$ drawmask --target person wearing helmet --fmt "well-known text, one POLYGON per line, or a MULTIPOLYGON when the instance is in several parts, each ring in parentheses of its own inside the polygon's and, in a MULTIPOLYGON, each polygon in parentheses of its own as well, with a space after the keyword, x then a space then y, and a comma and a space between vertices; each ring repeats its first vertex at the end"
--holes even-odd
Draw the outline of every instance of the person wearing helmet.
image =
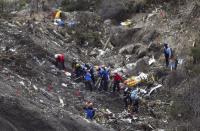
POLYGON ((104 67, 103 67, 99 69, 99 75, 101 78, 100 86, 100 90, 104 89, 102 90, 107 91, 108 87, 109 75, 109 70, 108 70, 104 67))
POLYGON ((81 65, 77 63, 75 66, 75 73, 76 77, 80 77, 82 74, 82 69, 81 65))
POLYGON ((60 69, 61 70, 66 70, 64 62, 64 54, 55 54, 56 63, 56 67, 60 69))

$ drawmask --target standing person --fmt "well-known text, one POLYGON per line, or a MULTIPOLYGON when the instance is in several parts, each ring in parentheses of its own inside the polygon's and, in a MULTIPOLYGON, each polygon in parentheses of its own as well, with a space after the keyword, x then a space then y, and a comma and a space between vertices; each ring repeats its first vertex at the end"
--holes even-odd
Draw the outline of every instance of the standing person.
POLYGON ((97 70, 98 72, 98 76, 99 78, 97 82, 99 82, 97 84, 101 83, 100 84, 99 86, 98 89, 100 92, 103 88, 103 79, 102 81, 103 73, 103 68, 98 66, 97 70))
POLYGON ((109 70, 105 69, 107 68, 103 68, 102 75, 102 84, 101 84, 103 88, 104 91, 107 91, 108 89, 109 73, 109 70))
POLYGON ((94 90, 92 88, 92 80, 91 75, 89 71, 87 71, 84 77, 85 81, 85 84, 86 88, 90 89, 90 91, 94 90))
POLYGON ((139 99, 138 92, 139 94, 139 89, 134 89, 131 93, 131 98, 133 106, 133 112, 138 113, 139 105, 139 99))
POLYGON ((56 54, 55 56, 57 69, 58 68, 61 70, 66 70, 64 62, 64 54, 56 54))
POLYGON ((120 89, 120 82, 122 81, 122 77, 117 73, 114 73, 114 77, 113 86, 113 91, 114 93, 117 87, 117 90, 119 93, 120 89))
POLYGON ((85 65, 86 69, 87 68, 88 71, 89 69, 89 73, 90 72, 93 84, 95 85, 95 78, 94 73, 94 69, 93 65, 92 65, 88 63, 86 64, 85 65))
POLYGON ((164 53, 166 65, 167 68, 169 65, 169 61, 172 57, 172 52, 171 48, 168 47, 168 44, 164 43, 164 53))

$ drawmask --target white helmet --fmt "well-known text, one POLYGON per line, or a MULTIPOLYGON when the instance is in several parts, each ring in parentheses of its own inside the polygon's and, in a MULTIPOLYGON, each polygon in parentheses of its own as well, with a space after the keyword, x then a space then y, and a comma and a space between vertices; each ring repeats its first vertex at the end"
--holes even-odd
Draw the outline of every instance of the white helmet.
POLYGON ((59 54, 55 54, 55 56, 53 57, 58 58, 59 54))

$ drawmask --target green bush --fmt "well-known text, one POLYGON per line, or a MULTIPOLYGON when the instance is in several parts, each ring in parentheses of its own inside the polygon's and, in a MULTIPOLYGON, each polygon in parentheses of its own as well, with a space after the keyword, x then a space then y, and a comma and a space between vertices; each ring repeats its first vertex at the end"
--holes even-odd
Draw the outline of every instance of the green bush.
POLYGON ((194 48, 191 48, 191 55, 196 58, 199 59, 200 59, 200 48, 196 47, 192 47, 194 48))

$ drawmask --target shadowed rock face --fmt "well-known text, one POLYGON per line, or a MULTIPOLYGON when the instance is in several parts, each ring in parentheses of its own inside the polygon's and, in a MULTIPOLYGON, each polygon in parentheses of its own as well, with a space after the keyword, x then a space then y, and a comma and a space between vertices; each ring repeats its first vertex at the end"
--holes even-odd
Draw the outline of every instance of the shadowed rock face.
POLYGON ((31 107, 29 107, 30 109, 27 109, 21 105, 17 99, 9 98, 5 97, 1 97, 0 100, 0 111, 1 109, 0 116, 0 122, 1 130, 12 131, 33 131, 38 130, 51 131, 55 130, 48 122, 43 119, 41 114, 35 111, 30 110, 32 105, 28 105, 31 107))
POLYGON ((16 127, 11 123, 7 120, 3 118, 0 118, 0 124, 1 130, 12 131, 18 131, 16 127))
POLYGON ((55 131, 61 131, 59 130, 68 131, 81 131, 85 130, 90 131, 96 130, 94 131, 100 131, 104 130, 103 128, 93 125, 95 124, 90 124, 84 120, 80 118, 74 116, 70 116, 68 113, 64 113, 62 118, 58 119, 50 114, 45 114, 41 113, 39 108, 29 103, 21 103, 26 101, 16 99, 16 98, 4 96, 1 96, 0 101, 0 122, 1 130, 4 131, 55 131))

